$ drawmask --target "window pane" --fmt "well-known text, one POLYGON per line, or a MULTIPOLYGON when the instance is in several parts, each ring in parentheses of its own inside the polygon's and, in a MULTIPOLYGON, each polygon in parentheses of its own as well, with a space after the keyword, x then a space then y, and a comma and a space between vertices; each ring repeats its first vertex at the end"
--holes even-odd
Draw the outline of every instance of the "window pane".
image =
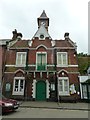
POLYGON ((63 79, 59 80, 59 90, 60 94, 65 95, 69 94, 69 83, 68 79, 63 79))
POLYGON ((15 80, 15 87, 14 91, 18 91, 19 80, 15 80))
POLYGON ((83 85, 82 89, 83 87, 83 97, 86 98, 87 98, 87 89, 86 85, 83 85))
POLYGON ((21 64, 21 54, 18 53, 17 60, 17 64, 21 64))
POLYGON ((42 64, 46 63, 46 55, 44 54, 42 54, 42 64))
POLYGON ((38 54, 37 57, 37 64, 40 63, 41 63, 41 54, 38 54))
POLYGON ((58 53, 58 64, 61 65, 66 65, 67 63, 67 54, 65 53, 58 53))
POLYGON ((22 62, 21 60, 22 64, 24 64, 25 66, 26 60, 26 55, 24 54, 22 54, 22 62))
POLYGON ((45 70, 46 68, 46 54, 42 53, 38 54, 37 55, 37 70, 45 70))
POLYGON ((58 64, 62 64, 61 55, 59 52, 58 57, 58 64))
POLYGON ((25 65, 26 63, 26 53, 21 52, 23 53, 21 53, 17 52, 17 56, 16 61, 17 65, 25 65))
POLYGON ((22 91, 24 86, 23 85, 23 80, 20 80, 20 91, 22 91))
POLYGON ((66 54, 62 54, 63 62, 63 64, 66 64, 66 54))
POLYGON ((60 80, 59 83, 59 90, 62 91, 63 91, 63 87, 62 80, 60 80))
POLYGON ((67 91, 68 91, 68 80, 64 80, 64 90, 67 91))
POLYGON ((15 86, 18 86, 19 80, 15 80, 15 86))

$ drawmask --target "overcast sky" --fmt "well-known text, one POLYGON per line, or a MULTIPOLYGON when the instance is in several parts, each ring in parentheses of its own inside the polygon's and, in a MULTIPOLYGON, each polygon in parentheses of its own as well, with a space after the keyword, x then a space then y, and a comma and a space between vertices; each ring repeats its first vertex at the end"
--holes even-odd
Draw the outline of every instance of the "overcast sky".
POLYGON ((44 9, 46 13, 50 20, 49 31, 49 33, 53 40, 54 39, 64 39, 64 33, 69 31, 71 40, 72 40, 77 43, 78 48, 77 46, 78 53, 81 52, 88 53, 88 0, 0 0, 0 39, 7 39, 12 38, 12 31, 15 29, 17 29, 17 31, 22 33, 23 35, 23 39, 31 39, 36 32, 38 28, 37 23, 37 19, 41 14, 44 9))

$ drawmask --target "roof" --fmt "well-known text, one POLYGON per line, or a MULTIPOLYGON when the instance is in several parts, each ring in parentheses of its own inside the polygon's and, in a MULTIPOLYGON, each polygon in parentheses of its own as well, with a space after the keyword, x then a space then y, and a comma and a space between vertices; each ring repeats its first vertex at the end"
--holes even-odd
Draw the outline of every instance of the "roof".
POLYGON ((44 39, 46 40, 38 40, 40 39, 37 40, 38 39, 29 40, 20 40, 18 41, 10 47, 11 49, 14 48, 25 48, 26 49, 30 47, 32 48, 36 48, 40 45, 44 45, 48 48, 52 47, 51 45, 51 41, 55 41, 55 46, 54 47, 60 47, 60 49, 67 49, 65 48, 70 49, 70 48, 73 49, 71 48, 75 49, 73 45, 67 40, 51 40, 53 39, 49 40, 49 38, 44 39), (30 45, 29 45, 29 41, 32 41, 31 47, 30 45), (32 40, 36 40, 35 41, 34 41, 32 40), (48 41, 48 45, 47 43, 48 41), (45 41, 46 41, 46 42, 45 43, 45 41))
POLYGON ((26 47, 24 48, 29 47, 28 42, 28 40, 21 40, 17 41, 13 46, 12 44, 11 48, 19 48, 17 47, 21 48, 26 47))
POLYGON ((43 11, 39 18, 48 18, 45 12, 45 10, 43 10, 43 11))
POLYGON ((90 79, 87 79, 86 81, 81 84, 85 84, 86 82, 86 84, 90 84, 90 79))
POLYGON ((35 34, 33 38, 38 37, 39 38, 42 33, 46 39, 47 36, 48 37, 51 39, 51 38, 43 23, 42 23, 40 27, 35 34))
POLYGON ((12 39, 0 39, 0 45, 7 45, 5 44, 11 40, 12 39))
POLYGON ((56 45, 54 46, 59 47, 75 47, 68 41, 70 40, 54 40, 56 41, 56 45))

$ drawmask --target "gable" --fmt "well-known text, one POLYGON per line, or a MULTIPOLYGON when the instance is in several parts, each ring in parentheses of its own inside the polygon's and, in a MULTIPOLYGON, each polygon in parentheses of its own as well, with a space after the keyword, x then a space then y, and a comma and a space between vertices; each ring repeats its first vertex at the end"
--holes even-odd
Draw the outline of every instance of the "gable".
POLYGON ((33 39, 38 38, 40 39, 38 40, 45 40, 45 38, 47 38, 51 39, 51 38, 43 23, 42 23, 40 27, 35 34, 33 38, 33 39))

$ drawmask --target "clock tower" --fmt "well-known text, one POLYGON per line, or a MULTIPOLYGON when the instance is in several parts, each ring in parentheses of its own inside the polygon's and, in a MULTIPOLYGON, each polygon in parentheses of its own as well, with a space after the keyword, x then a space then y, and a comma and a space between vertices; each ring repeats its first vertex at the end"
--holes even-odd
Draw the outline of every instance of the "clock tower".
POLYGON ((48 32, 49 20, 49 18, 47 16, 45 12, 45 10, 43 10, 43 11, 39 18, 37 18, 38 26, 39 29, 42 23, 43 25, 44 23, 44 25, 48 32))

